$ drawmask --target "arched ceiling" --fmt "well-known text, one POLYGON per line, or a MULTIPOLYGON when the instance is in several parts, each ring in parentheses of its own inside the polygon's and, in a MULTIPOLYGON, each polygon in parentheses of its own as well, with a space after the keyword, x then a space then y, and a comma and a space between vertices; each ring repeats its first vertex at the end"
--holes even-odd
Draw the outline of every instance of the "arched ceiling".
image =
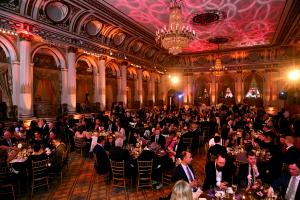
MULTIPOLYGON (((187 25, 191 26, 196 32, 198 36, 197 39, 190 43, 188 47, 184 49, 184 53, 193 53, 207 51, 216 49, 216 45, 209 43, 207 39, 222 36, 230 39, 226 45, 223 45, 223 49, 230 48, 248 47, 273 44, 272 43, 274 36, 280 22, 284 16, 282 15, 287 3, 287 0, 183 0, 183 6, 182 10, 183 16, 183 22, 187 25), (203 25, 195 23, 196 18, 194 16, 208 12, 217 14, 221 14, 225 19, 203 25)), ((165 0, 105 0, 106 3, 114 7, 127 15, 141 25, 147 28, 154 33, 158 29, 168 25, 169 15, 169 1, 165 0)))

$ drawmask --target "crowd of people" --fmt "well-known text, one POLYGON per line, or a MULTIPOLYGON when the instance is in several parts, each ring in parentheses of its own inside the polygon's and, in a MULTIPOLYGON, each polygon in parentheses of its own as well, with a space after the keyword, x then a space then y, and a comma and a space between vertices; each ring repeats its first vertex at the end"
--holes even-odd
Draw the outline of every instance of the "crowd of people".
MULTIPOLYGON (((56 122, 48 122, 44 120, 32 121, 28 131, 23 127, 22 122, 16 122, 10 127, 5 127, 4 123, 0 123, 0 134, 3 138, 0 143, 1 154, 10 150, 17 150, 16 144, 20 141, 25 140, 34 148, 30 160, 45 159, 42 149, 49 148, 55 153, 51 156, 53 169, 67 147, 65 144, 69 144, 72 151, 75 147, 75 140, 79 139, 91 142, 91 132, 106 132, 106 136, 99 136, 96 144, 92 150, 97 160, 96 170, 100 174, 110 173, 110 166, 109 159, 116 161, 125 161, 126 177, 136 177, 136 160, 153 160, 153 179, 156 187, 160 188, 161 174, 168 170, 173 172, 172 181, 176 182, 173 193, 166 198, 177 199, 173 196, 179 197, 187 192, 184 187, 188 184, 192 193, 217 189, 224 189, 235 184, 246 191, 255 190, 259 185, 270 184, 266 195, 271 195, 280 188, 283 196, 287 199, 298 199, 300 192, 298 188, 300 177, 299 148, 300 128, 299 120, 291 118, 288 111, 283 110, 275 116, 271 116, 263 110, 241 104, 228 107, 185 108, 169 111, 162 108, 142 109, 133 112, 124 110, 121 106, 116 106, 108 116, 103 113, 95 115, 91 118, 87 118, 83 115, 78 121, 70 117, 64 118, 57 118, 56 122), (200 182, 192 166, 192 156, 198 154, 200 148, 207 149, 204 183, 200 182), (186 143, 184 139, 191 139, 191 143, 186 143)), ((3 158, 1 165, 7 164, 3 158)))

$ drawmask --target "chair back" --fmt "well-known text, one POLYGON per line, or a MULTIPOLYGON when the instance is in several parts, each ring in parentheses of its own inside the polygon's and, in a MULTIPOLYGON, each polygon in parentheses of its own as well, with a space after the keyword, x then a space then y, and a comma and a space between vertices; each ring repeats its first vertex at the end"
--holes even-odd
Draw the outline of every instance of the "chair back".
POLYGON ((111 168, 113 179, 125 179, 125 172, 124 161, 114 161, 110 160, 111 168))
POLYGON ((188 137, 187 138, 183 137, 183 144, 186 144, 188 148, 188 152, 189 151, 191 150, 192 142, 193 139, 188 137))
POLYGON ((0 185, 5 185, 8 177, 11 175, 9 167, 1 167, 0 170, 0 185))
POLYGON ((76 138, 74 139, 75 145, 75 147, 78 148, 85 148, 86 146, 86 142, 84 138, 76 138))
POLYGON ((143 179, 147 178, 146 179, 150 177, 151 179, 152 174, 152 170, 153 160, 149 161, 139 161, 138 159, 138 173, 139 179, 143 179))
POLYGON ((46 160, 38 161, 34 162, 33 160, 32 163, 32 173, 33 179, 44 177, 48 175, 48 165, 49 161, 47 158, 46 160))

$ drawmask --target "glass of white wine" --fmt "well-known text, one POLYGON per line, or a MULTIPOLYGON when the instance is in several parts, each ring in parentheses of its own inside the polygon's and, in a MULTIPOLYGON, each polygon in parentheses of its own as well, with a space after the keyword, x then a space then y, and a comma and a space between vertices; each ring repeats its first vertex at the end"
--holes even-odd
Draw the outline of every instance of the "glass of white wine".
POLYGON ((233 195, 233 199, 235 199, 235 194, 237 191, 237 186, 238 185, 234 184, 232 186, 233 195))

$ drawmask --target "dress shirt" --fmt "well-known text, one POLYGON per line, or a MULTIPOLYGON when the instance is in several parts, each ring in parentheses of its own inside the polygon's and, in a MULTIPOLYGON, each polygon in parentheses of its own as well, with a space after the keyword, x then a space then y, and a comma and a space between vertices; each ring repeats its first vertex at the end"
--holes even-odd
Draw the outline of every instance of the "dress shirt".
MULTIPOLYGON (((295 198, 296 194, 300 179, 300 175, 296 176, 296 182, 294 186, 294 190, 289 199, 290 200, 295 200, 295 198)), ((286 191, 286 193, 288 192, 291 186, 291 182, 292 182, 294 176, 291 176, 288 187, 286 191)))
MULTIPOLYGON (((182 167, 185 173, 189 180, 191 177, 193 181, 195 179, 194 175, 188 165, 181 164, 182 167), (192 177, 189 176, 190 173, 192 177)), ((192 182, 190 179, 189 182, 192 182)))
POLYGON ((295 145, 292 144, 288 146, 287 145, 286 150, 287 150, 293 146, 295 145))
MULTIPOLYGON (((222 171, 218 171, 217 168, 218 167, 215 167, 216 169, 216 186, 220 187, 222 180, 222 171)), ((215 165, 216 166, 216 162, 215 165)))

